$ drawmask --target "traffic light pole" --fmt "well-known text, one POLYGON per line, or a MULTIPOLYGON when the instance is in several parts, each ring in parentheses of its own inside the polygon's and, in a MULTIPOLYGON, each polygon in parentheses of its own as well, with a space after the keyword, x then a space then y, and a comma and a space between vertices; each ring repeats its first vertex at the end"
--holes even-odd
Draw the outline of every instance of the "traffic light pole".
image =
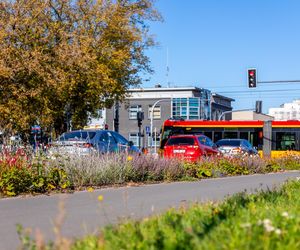
POLYGON ((275 80, 273 81, 257 81, 257 83, 300 83, 300 80, 276 80, 278 81, 275 80))
POLYGON ((139 141, 139 149, 141 149, 141 124, 138 125, 139 130, 138 134, 140 135, 138 137, 139 141))

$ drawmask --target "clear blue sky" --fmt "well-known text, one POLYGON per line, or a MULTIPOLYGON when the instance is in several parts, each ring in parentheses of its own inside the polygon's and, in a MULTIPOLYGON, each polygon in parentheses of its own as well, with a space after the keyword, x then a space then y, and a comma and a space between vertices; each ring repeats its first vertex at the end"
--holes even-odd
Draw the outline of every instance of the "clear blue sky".
POLYGON ((280 84, 258 84, 258 88, 249 90, 247 86, 247 79, 246 70, 250 67, 257 67, 258 81, 281 80, 300 80, 300 0, 254 0, 250 1, 236 0, 157 0, 156 5, 164 19, 164 23, 151 23, 151 33, 155 35, 159 45, 147 52, 155 73, 150 77, 150 81, 143 84, 144 87, 150 87, 158 83, 167 86, 166 68, 167 60, 167 49, 169 53, 169 81, 172 86, 194 86, 207 88, 213 91, 235 99, 234 109, 254 108, 255 100, 263 100, 263 111, 268 112, 268 107, 276 107, 285 102, 289 102, 300 97, 300 83, 280 84), (234 91, 241 91, 244 93, 234 93, 234 91), (263 91, 258 93, 254 91, 263 91))

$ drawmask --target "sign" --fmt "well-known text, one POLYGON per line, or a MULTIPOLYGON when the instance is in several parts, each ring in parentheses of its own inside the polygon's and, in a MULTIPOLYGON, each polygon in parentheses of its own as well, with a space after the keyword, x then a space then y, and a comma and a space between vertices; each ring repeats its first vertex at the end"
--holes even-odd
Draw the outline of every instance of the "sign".
POLYGON ((150 126, 145 126, 145 130, 148 135, 150 132, 150 126))
POLYGON ((31 132, 34 133, 39 133, 41 129, 42 128, 38 125, 35 125, 31 127, 31 132))

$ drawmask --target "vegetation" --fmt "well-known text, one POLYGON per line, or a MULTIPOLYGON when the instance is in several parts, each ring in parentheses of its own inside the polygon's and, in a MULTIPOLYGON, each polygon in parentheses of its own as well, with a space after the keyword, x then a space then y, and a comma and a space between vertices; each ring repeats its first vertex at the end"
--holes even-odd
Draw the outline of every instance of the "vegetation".
POLYGON ((208 158, 196 163, 185 162, 174 159, 155 158, 149 155, 107 154, 88 156, 58 156, 51 158, 41 155, 35 156, 23 149, 15 152, 7 150, 0 153, 0 196, 15 196, 24 193, 43 193, 57 190, 58 191, 76 190, 91 187, 98 187, 110 185, 123 185, 127 183, 149 183, 165 181, 196 180, 206 178, 274 172, 287 170, 300 169, 300 157, 296 155, 287 155, 286 157, 275 159, 262 159, 258 157, 232 158, 208 158))
POLYGON ((70 183, 64 170, 58 167, 46 168, 43 166, 41 162, 37 162, 29 159, 27 154, 23 150, 19 150, 13 154, 6 151, 2 153, 2 157, 0 159, 0 195, 11 196, 15 196, 21 193, 44 193, 48 191, 55 190, 60 190, 65 189, 70 187, 70 183))
POLYGON ((152 0, 97 0, 3 0, 0 5, 0 130, 15 132, 29 132, 31 125, 39 123, 45 132, 55 129, 58 133, 64 130, 64 124, 72 119, 73 128, 82 127, 86 124, 89 114, 95 114, 96 110, 105 107, 110 107, 114 101, 123 100, 127 87, 141 83, 141 72, 151 72, 148 58, 145 54, 145 50, 155 44, 149 33, 147 22, 160 20, 160 16, 154 8, 152 0))
MULTIPOLYGON (((151 218, 146 218, 141 221, 131 221, 115 226, 111 226, 104 228, 99 236, 88 236, 72 243, 65 239, 60 239, 54 244, 48 245, 49 249, 150 249, 299 249, 300 219, 299 215, 300 199, 300 181, 295 181, 284 185, 280 190, 260 192, 259 194, 246 195, 245 193, 234 196, 219 204, 211 203, 204 205, 194 204, 187 208, 182 207, 178 210, 172 209, 165 213, 151 218)), ((36 243, 20 230, 21 239, 25 249, 35 249, 36 243)), ((40 245, 40 249, 44 249, 45 245, 40 245)))

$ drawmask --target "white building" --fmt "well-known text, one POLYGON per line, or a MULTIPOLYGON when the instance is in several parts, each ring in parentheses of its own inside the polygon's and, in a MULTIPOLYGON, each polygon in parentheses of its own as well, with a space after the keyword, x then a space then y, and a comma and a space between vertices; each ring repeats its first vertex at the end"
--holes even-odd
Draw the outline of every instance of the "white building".
POLYGON ((291 103, 285 103, 279 106, 281 107, 277 108, 270 108, 269 111, 269 115, 274 117, 275 120, 300 120, 300 100, 295 100, 291 103))

